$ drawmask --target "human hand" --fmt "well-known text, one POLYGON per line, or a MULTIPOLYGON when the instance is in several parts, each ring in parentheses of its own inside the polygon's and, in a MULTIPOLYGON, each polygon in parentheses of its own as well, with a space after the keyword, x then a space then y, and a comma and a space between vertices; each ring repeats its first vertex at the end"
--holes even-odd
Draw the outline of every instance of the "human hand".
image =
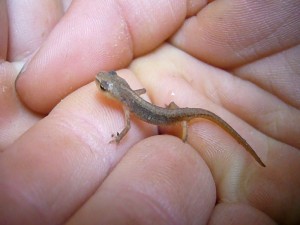
MULTIPOLYGON (((56 17, 48 28, 49 35, 41 36, 41 29, 36 30, 34 37, 20 36, 10 43, 7 60, 12 62, 20 60, 25 51, 39 50, 30 61, 17 83, 17 89, 21 99, 30 109, 25 108, 15 95, 13 81, 19 67, 17 63, 3 63, 2 67, 10 92, 2 92, 1 99, 1 152, 0 165, 1 189, 0 200, 5 207, 1 207, 0 216, 1 221, 57 224, 66 221, 70 224, 79 223, 121 223, 127 221, 143 223, 195 223, 226 224, 230 219, 242 224, 259 224, 296 224, 299 199, 299 160, 299 129, 294 121, 299 121, 298 65, 293 59, 299 58, 299 41, 296 34, 295 12, 288 15, 284 13, 296 7, 292 4, 274 3, 273 7, 248 4, 256 10, 244 12, 247 7, 240 3, 229 5, 224 2, 214 2, 200 11, 199 5, 185 12, 179 2, 167 8, 165 0, 152 5, 136 17, 140 5, 130 8, 130 3, 121 7, 77 1, 60 20, 59 10, 44 9, 45 17, 49 19, 47 12, 56 17), (132 128, 124 140, 118 146, 109 144, 111 134, 123 128, 123 116, 119 106, 99 94, 93 82, 85 86, 98 71, 123 67, 136 57, 129 67, 131 71, 123 70, 119 73, 128 80, 133 88, 145 87, 152 102, 162 106, 174 100, 181 107, 201 107, 211 110, 229 122, 251 145, 266 164, 267 168, 261 168, 234 140, 215 125, 205 121, 192 122, 189 131, 188 145, 173 137, 167 136, 148 137, 157 133, 156 127, 134 120, 132 128), (170 40, 170 44, 166 44, 154 52, 152 50, 175 31, 187 15, 199 11, 198 16, 186 19, 183 26, 170 40), (20 44, 36 38, 41 37, 40 41, 33 46, 20 44), (268 30, 261 22, 268 15, 268 30), (292 37, 278 43, 276 37, 292 37), (276 130, 268 122, 276 120, 276 130), (277 30, 278 20, 284 23, 277 30), (11 121, 18 124, 14 130, 11 121), (275 83, 269 84, 271 75, 275 83), (67 95, 60 104, 58 100, 67 95), (124 32, 124 24, 129 29, 124 32), (282 79, 286 82, 275 82, 282 79), (101 14, 97 9, 101 6, 101 14), (136 58, 145 53, 144 57, 136 58), (52 27, 58 21, 57 27, 52 27)), ((25 25, 23 29, 33 29, 25 25)), ((160 128, 162 134, 166 129, 160 128)))

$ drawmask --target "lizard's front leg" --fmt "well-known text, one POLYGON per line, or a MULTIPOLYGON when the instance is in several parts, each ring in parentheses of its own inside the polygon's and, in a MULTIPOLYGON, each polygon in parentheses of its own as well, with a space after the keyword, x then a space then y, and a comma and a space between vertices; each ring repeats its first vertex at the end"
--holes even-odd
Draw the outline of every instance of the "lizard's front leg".
POLYGON ((119 133, 118 131, 116 135, 112 135, 113 137, 113 139, 108 143, 116 142, 118 144, 121 140, 127 133, 130 129, 131 128, 130 121, 130 111, 124 106, 123 105, 123 109, 125 117, 125 126, 121 132, 119 133))

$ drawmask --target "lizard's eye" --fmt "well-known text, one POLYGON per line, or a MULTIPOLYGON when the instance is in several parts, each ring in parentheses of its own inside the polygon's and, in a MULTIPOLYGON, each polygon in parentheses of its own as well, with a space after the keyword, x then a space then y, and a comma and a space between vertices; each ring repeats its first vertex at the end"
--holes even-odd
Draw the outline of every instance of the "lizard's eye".
POLYGON ((100 87, 100 88, 102 91, 106 91, 106 90, 103 84, 101 82, 100 87))
POLYGON ((108 91, 109 87, 109 83, 105 81, 101 81, 99 87, 100 85, 100 89, 103 91, 108 91))

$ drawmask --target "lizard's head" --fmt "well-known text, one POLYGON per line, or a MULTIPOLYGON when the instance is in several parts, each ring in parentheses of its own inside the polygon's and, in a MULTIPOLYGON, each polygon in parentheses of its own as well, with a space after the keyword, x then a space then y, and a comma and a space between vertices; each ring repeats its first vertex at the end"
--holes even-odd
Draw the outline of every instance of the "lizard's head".
POLYGON ((112 92, 114 87, 114 83, 116 82, 117 75, 115 71, 111 71, 109 72, 101 72, 96 75, 95 81, 97 86, 101 91, 106 92, 112 92))
POLYGON ((122 78, 118 76, 116 72, 115 71, 111 71, 109 72, 99 72, 96 76, 95 80, 96 84, 100 91, 102 91, 106 96, 114 98, 120 100, 122 99, 122 95, 121 90, 122 92, 122 87, 129 87, 128 83, 122 78))

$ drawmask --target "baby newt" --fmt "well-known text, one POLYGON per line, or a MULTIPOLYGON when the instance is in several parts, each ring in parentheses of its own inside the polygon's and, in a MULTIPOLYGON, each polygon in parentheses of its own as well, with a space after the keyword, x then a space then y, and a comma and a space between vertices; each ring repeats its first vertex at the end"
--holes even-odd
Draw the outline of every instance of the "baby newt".
POLYGON ((115 136, 113 141, 119 143, 122 138, 126 135, 130 128, 130 113, 132 113, 142 120, 149 123, 157 125, 166 125, 181 122, 183 129, 183 141, 186 141, 187 137, 187 122, 196 118, 203 118, 211 121, 217 124, 227 132, 240 144, 248 151, 261 166, 265 167, 265 165, 252 148, 230 125, 217 115, 207 110, 199 108, 179 108, 173 101, 165 108, 154 105, 146 101, 139 96, 146 93, 146 89, 132 90, 127 82, 123 78, 119 77, 115 71, 111 71, 109 72, 101 72, 96 75, 95 81, 98 88, 108 96, 122 103, 125 115, 126 126, 122 131, 115 136))

